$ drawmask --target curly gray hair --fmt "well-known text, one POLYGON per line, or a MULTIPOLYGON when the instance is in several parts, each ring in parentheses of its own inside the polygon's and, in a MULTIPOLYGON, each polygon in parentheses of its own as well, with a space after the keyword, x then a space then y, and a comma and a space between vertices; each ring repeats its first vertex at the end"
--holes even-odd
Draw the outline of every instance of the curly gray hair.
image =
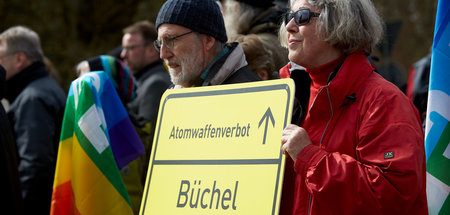
MULTIPOLYGON (((369 55, 383 36, 383 23, 374 6, 371 0, 307 0, 309 4, 317 8, 320 13, 316 26, 320 36, 327 42, 347 54, 357 51, 363 51, 369 55)), ((287 36, 286 23, 283 23, 280 28, 280 41, 283 46, 287 47, 287 36)), ((291 8, 297 0, 291 0, 290 2, 291 8)))

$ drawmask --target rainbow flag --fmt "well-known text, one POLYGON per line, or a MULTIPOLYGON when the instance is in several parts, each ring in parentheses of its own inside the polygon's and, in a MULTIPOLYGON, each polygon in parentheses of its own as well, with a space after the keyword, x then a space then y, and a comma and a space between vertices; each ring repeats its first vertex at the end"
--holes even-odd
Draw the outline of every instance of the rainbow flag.
POLYGON ((427 110, 426 133, 425 145, 427 162, 427 192, 429 215, 442 214, 450 214, 450 200, 449 196, 450 190, 450 103, 450 0, 440 0, 438 6, 435 29, 432 54, 428 100, 427 110))
POLYGON ((118 214, 122 215, 133 214, 129 197, 119 171, 122 167, 142 154, 145 149, 132 125, 127 113, 107 75, 103 72, 90 72, 73 81, 69 91, 62 128, 53 188, 53 193, 51 205, 51 215, 76 214, 89 215, 118 214))

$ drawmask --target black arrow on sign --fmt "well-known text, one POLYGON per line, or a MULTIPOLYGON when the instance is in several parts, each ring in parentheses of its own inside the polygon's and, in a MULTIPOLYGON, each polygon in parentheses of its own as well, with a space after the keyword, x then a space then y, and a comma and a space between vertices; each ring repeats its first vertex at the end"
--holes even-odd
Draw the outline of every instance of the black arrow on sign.
POLYGON ((265 124, 265 128, 263 140, 263 144, 265 144, 267 133, 269 118, 271 121, 274 128, 275 124, 275 121, 272 113, 270 107, 269 107, 263 116, 259 123, 258 129, 260 127, 263 122, 264 122, 266 118, 267 119, 265 124))

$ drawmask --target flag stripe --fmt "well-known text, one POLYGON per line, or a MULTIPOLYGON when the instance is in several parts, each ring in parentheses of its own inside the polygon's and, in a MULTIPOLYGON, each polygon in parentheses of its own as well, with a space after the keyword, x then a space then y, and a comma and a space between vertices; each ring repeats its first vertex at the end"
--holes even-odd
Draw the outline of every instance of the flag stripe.
POLYGON ((427 170, 430 174, 437 178, 446 183, 450 183, 450 175, 448 172, 449 169, 450 171, 450 159, 444 156, 444 153, 447 148, 449 143, 450 143, 450 123, 447 123, 447 124, 434 149, 428 161, 427 170), (441 171, 443 167, 448 171, 441 171))
MULTIPOLYGON (((116 163, 113 156, 111 148, 109 146, 100 153, 89 140, 84 133, 79 127, 75 127, 74 129, 76 136, 79 140, 79 144, 83 149, 84 151, 105 176, 107 177, 110 182, 128 202, 131 205, 126 189, 123 184, 118 167, 115 165, 111 165, 112 163, 116 163)), ((95 106, 94 97, 94 92, 87 90, 83 90, 79 96, 85 98, 79 102, 78 107, 80 111, 77 110, 76 113, 85 113, 90 107, 95 106)), ((84 114, 79 114, 75 116, 76 121, 81 120, 84 114)), ((109 135, 102 133, 97 133, 97 135, 105 135, 108 139, 109 135)), ((81 85, 88 85, 88 83, 82 80, 81 85)))
POLYGON ((139 136, 128 135, 136 131, 135 130, 129 117, 125 119, 116 124, 114 127, 110 128, 110 135, 111 143, 110 141, 111 148, 113 152, 121 152, 121 154, 119 155, 114 154, 117 164, 120 169, 132 161, 136 158, 134 152, 138 152, 140 154, 144 153, 145 148, 141 147, 142 145, 135 146, 133 145, 124 145, 123 142, 129 141, 140 142, 139 136))
POLYGON ((73 142, 72 144, 73 138, 71 137, 60 142, 59 146, 58 155, 58 160, 56 165, 55 174, 55 180, 54 187, 55 188, 60 185, 69 181, 71 180, 72 174, 71 168, 64 168, 67 167, 71 167, 72 165, 72 154, 73 142))
POLYGON ((68 107, 74 107, 74 98, 73 96, 69 96, 67 99, 66 103, 66 107, 64 114, 64 116, 62 125, 64 125, 61 130, 60 141, 61 142, 67 139, 72 137, 73 135, 74 127, 73 129, 74 123, 74 112, 72 108, 66 108, 68 107))
POLYGON ((75 137, 74 142, 73 153, 77 155, 74 159, 72 168, 74 172, 84 173, 82 174, 74 174, 72 178, 72 185, 74 192, 77 207, 81 214, 129 214, 131 211, 131 204, 127 194, 126 198, 116 190, 116 186, 112 184, 110 179, 106 177, 105 173, 99 170, 94 162, 90 158, 83 148, 81 143, 75 137))
POLYGON ((71 185, 71 181, 67 181, 54 188, 53 194, 52 196, 51 215, 62 214, 80 214, 80 213, 77 209, 75 204, 73 200, 73 193, 71 185))

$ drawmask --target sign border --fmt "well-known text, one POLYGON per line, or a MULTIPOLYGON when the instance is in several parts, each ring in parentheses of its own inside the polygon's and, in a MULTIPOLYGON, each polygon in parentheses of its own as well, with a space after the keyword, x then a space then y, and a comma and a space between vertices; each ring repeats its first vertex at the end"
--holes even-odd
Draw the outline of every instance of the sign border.
POLYGON ((234 159, 212 160, 155 160, 155 157, 158 146, 162 118, 164 114, 164 109, 166 102, 170 99, 194 97, 201 97, 236 94, 260 92, 265 91, 286 90, 287 94, 287 101, 285 113, 284 125, 283 128, 287 126, 291 101, 291 97, 290 86, 286 83, 284 84, 277 84, 265 86, 248 87, 231 89, 222 89, 209 91, 195 92, 175 92, 167 96, 162 104, 157 125, 158 126, 158 130, 155 141, 153 145, 151 157, 152 157, 151 164, 148 170, 147 177, 148 179, 144 185, 145 198, 141 205, 141 215, 144 215, 147 201, 148 193, 150 189, 151 178, 154 165, 238 165, 245 164, 252 165, 277 164, 278 166, 276 182, 272 208, 272 215, 275 215, 275 211, 277 203, 277 191, 280 184, 280 177, 282 158, 283 155, 281 150, 277 159, 234 159))

